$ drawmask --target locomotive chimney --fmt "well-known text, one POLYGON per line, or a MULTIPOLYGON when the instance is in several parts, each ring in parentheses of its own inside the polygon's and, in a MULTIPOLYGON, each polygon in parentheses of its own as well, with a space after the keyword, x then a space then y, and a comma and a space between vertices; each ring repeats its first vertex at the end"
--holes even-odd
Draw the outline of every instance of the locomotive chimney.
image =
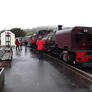
POLYGON ((58 31, 61 30, 62 30, 62 25, 58 25, 58 31))

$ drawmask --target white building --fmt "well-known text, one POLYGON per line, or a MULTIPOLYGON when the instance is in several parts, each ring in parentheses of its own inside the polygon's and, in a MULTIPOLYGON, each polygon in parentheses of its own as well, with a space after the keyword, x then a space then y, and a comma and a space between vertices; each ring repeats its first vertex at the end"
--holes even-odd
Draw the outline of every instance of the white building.
POLYGON ((6 32, 2 32, 1 35, 1 46, 15 46, 15 34, 10 31, 4 31, 6 32))

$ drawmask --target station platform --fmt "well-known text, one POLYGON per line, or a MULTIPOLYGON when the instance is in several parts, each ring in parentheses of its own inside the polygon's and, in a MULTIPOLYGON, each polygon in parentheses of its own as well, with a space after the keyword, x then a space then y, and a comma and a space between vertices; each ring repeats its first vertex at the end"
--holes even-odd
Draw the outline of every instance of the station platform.
MULTIPOLYGON (((5 84, 3 92, 90 92, 90 90, 81 84, 81 80, 82 81, 80 77, 78 79, 77 75, 75 78, 70 72, 67 72, 62 66, 61 68, 56 65, 55 65, 48 61, 50 60, 48 59, 43 58, 40 62, 36 54, 30 51, 30 48, 25 49, 24 46, 21 51, 15 51, 17 50, 13 49, 13 58, 11 68, 6 68, 5 71, 5 84), (69 76, 71 77, 68 77, 69 76)), ((82 83, 84 83, 83 81, 82 83)))

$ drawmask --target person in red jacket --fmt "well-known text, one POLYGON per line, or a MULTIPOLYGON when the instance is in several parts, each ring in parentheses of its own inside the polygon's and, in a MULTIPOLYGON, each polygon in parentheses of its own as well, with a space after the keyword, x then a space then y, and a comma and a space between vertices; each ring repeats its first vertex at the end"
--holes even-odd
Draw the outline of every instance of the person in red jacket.
POLYGON ((16 46, 16 51, 19 50, 19 46, 20 44, 17 38, 15 42, 16 46))
POLYGON ((30 41, 31 48, 35 48, 35 42, 36 38, 34 36, 30 41))
POLYGON ((36 43, 37 44, 38 56, 40 60, 43 56, 43 52, 45 47, 44 48, 45 42, 46 41, 42 40, 42 36, 41 38, 40 36, 36 43))

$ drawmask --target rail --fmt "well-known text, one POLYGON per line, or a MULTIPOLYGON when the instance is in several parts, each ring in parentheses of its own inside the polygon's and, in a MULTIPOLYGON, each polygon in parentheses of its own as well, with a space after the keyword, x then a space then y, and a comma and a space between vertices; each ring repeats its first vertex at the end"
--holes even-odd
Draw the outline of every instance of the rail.
POLYGON ((48 57, 54 61, 52 62, 58 63, 56 64, 62 65, 63 63, 63 66, 70 70, 79 75, 83 78, 91 82, 92 82, 92 74, 86 72, 80 69, 78 69, 78 68, 64 62, 59 59, 56 58, 47 54, 44 55, 47 57, 48 57))

